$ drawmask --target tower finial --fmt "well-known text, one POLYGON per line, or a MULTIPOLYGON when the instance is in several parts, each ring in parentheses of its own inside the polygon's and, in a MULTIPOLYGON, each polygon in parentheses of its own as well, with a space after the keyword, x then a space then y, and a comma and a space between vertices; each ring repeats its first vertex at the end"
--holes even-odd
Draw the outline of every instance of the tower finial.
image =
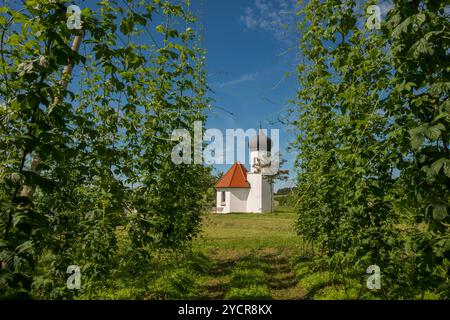
POLYGON ((260 120, 259 125, 260 123, 259 128, 262 129, 262 125, 260 120))

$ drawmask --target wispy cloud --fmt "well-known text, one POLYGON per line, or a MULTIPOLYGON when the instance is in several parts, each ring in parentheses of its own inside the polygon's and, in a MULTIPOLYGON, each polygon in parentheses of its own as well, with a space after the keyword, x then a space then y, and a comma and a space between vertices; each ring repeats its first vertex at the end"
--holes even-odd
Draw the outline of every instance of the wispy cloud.
POLYGON ((296 24, 296 0, 254 0, 253 6, 246 7, 243 13, 240 17, 240 21, 244 24, 247 29, 259 29, 271 32, 277 39, 285 41, 290 38, 289 36, 295 28, 296 24))
POLYGON ((246 74, 243 75, 238 78, 222 83, 219 84, 219 87, 226 87, 242 83, 255 80, 258 75, 257 71, 256 73, 252 73, 246 74))

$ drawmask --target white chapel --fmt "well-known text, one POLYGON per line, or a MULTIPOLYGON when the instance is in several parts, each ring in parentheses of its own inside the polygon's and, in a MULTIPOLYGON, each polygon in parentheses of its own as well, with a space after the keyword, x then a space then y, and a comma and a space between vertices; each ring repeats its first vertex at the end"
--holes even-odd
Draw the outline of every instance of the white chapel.
POLYGON ((267 177, 270 173, 270 168, 272 141, 265 135, 263 130, 259 129, 258 134, 250 138, 249 142, 250 160, 250 171, 247 171, 244 165, 239 162, 234 163, 232 166, 215 185, 217 193, 217 198, 216 213, 242 212, 247 213, 259 213, 272 212, 273 208, 273 188, 272 184, 267 177))

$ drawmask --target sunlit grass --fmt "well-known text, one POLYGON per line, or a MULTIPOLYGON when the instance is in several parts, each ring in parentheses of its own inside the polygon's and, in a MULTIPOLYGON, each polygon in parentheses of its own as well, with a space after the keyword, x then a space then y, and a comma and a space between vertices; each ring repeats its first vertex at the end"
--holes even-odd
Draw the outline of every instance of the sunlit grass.
POLYGON ((223 248, 224 249, 256 249, 269 247, 278 248, 290 248, 294 249, 299 243, 299 238, 294 231, 295 214, 291 212, 277 212, 273 213, 265 213, 261 214, 247 213, 211 214, 205 217, 203 227, 203 232, 200 238, 194 242, 194 248, 213 249, 223 248))

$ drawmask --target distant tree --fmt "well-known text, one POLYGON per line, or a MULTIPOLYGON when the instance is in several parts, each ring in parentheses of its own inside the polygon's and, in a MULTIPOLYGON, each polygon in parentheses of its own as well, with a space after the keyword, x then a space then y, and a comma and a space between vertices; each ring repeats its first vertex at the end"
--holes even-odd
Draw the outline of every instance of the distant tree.
POLYGON ((216 191, 214 187, 215 183, 225 174, 221 171, 216 172, 218 173, 214 173, 213 170, 210 170, 208 182, 207 201, 208 205, 212 207, 216 207, 216 191))
POLYGON ((264 178, 273 185, 277 181, 287 181, 289 178, 289 170, 281 168, 287 163, 287 159, 280 158, 280 161, 279 161, 277 170, 275 170, 273 175, 264 175, 264 178))
POLYGON ((274 194, 279 195, 285 195, 290 194, 293 190, 295 188, 289 187, 286 187, 278 189, 276 193, 274 194))
MULTIPOLYGON (((279 163, 274 165, 277 165, 276 170, 272 169, 270 170, 274 170, 274 174, 270 175, 263 175, 263 178, 270 183, 272 190, 272 192, 271 211, 273 211, 274 201, 273 192, 273 188, 276 181, 287 181, 289 177, 289 170, 285 169, 282 169, 283 165, 287 163, 287 160, 280 157, 279 158, 279 163)), ((274 168, 274 166, 271 167, 274 168)))

